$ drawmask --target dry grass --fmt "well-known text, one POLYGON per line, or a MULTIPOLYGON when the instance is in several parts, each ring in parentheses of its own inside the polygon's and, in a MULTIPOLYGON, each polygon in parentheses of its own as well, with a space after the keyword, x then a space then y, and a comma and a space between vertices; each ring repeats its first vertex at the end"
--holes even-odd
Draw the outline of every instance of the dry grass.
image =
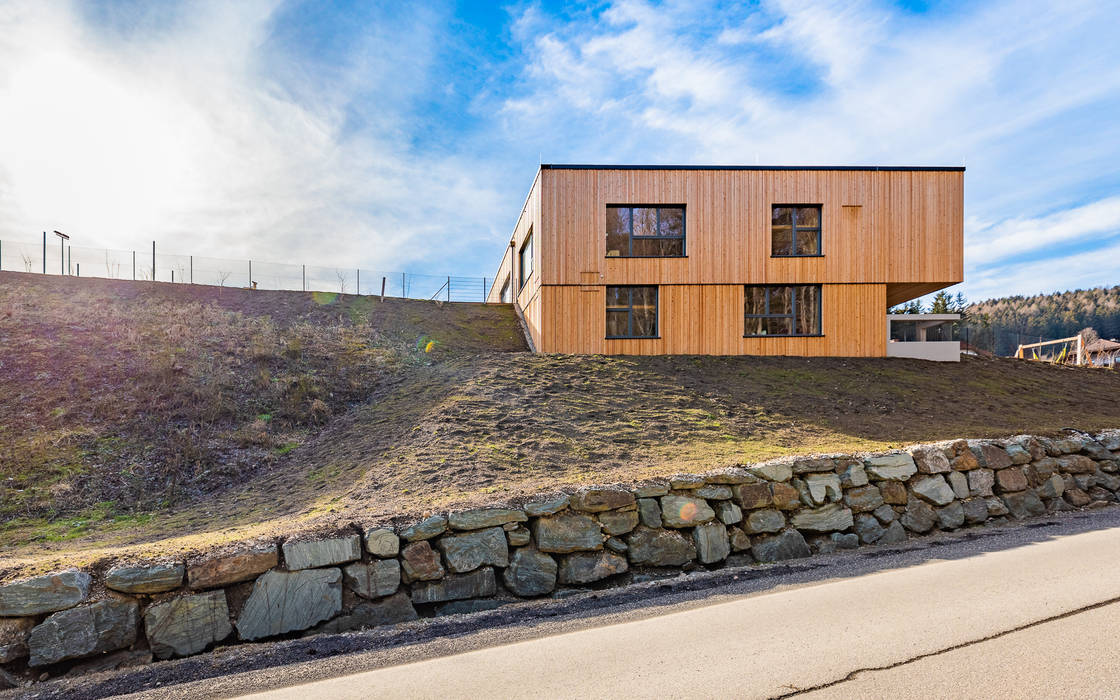
POLYGON ((973 360, 951 365, 884 359, 540 356, 527 354, 508 308, 237 290, 63 279, 0 272, 0 516, 0 553, 10 564, 6 573, 100 559, 119 546, 136 555, 205 549, 228 541, 393 518, 448 507, 516 499, 581 483, 623 481, 678 471, 704 470, 791 453, 872 450, 936 439, 1058 432, 1065 426, 1095 429, 1120 425, 1120 377, 1112 372, 996 360, 973 360))

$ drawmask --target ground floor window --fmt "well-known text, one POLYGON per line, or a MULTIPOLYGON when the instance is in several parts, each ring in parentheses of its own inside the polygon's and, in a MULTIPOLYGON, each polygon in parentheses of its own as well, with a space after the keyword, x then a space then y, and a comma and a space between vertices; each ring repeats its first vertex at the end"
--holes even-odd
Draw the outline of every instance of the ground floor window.
POLYGON ((744 315, 745 319, 745 336, 821 336, 821 285, 747 285, 745 289, 744 315))
POLYGON ((658 288, 654 286, 607 286, 606 291, 606 338, 658 338, 658 288))

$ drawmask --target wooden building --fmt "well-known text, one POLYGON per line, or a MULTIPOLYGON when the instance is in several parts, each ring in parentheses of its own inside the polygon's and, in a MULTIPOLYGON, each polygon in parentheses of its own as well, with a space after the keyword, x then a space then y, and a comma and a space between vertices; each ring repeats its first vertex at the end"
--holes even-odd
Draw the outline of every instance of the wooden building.
POLYGON ((887 308, 963 280, 963 167, 915 167, 613 166, 541 165, 489 292, 488 301, 513 303, 525 320, 535 351, 550 353, 887 356, 887 308))

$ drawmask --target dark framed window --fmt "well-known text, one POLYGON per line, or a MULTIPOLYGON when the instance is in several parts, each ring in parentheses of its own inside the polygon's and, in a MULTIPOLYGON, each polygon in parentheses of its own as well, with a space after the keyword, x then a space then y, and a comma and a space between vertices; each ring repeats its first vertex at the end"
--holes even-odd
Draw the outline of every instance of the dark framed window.
POLYGON ((606 338, 658 338, 658 286, 607 286, 606 291, 606 338))
POLYGON ((531 228, 519 252, 519 291, 524 287, 526 282, 533 272, 533 235, 531 228))
POLYGON ((772 257, 810 257, 823 255, 821 235, 821 205, 799 205, 777 204, 772 206, 772 257))
POLYGON ((503 303, 509 303, 512 301, 511 290, 511 279, 507 276, 501 288, 500 295, 500 301, 503 303))
POLYGON ((821 336, 821 285, 747 285, 745 289, 744 315, 745 317, 745 337, 768 336, 821 336))
POLYGON ((660 206, 607 205, 607 223, 606 257, 683 257, 685 253, 685 209, 683 205, 660 206))

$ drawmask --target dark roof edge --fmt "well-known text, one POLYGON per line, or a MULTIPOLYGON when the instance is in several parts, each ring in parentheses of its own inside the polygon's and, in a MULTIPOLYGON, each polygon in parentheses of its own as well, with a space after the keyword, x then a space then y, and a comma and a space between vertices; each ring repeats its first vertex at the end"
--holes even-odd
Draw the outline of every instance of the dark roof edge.
POLYGON ((786 171, 873 171, 894 172, 901 171, 964 172, 966 167, 960 166, 804 166, 718 165, 618 165, 568 164, 541 164, 540 169, 569 170, 703 170, 786 171))

